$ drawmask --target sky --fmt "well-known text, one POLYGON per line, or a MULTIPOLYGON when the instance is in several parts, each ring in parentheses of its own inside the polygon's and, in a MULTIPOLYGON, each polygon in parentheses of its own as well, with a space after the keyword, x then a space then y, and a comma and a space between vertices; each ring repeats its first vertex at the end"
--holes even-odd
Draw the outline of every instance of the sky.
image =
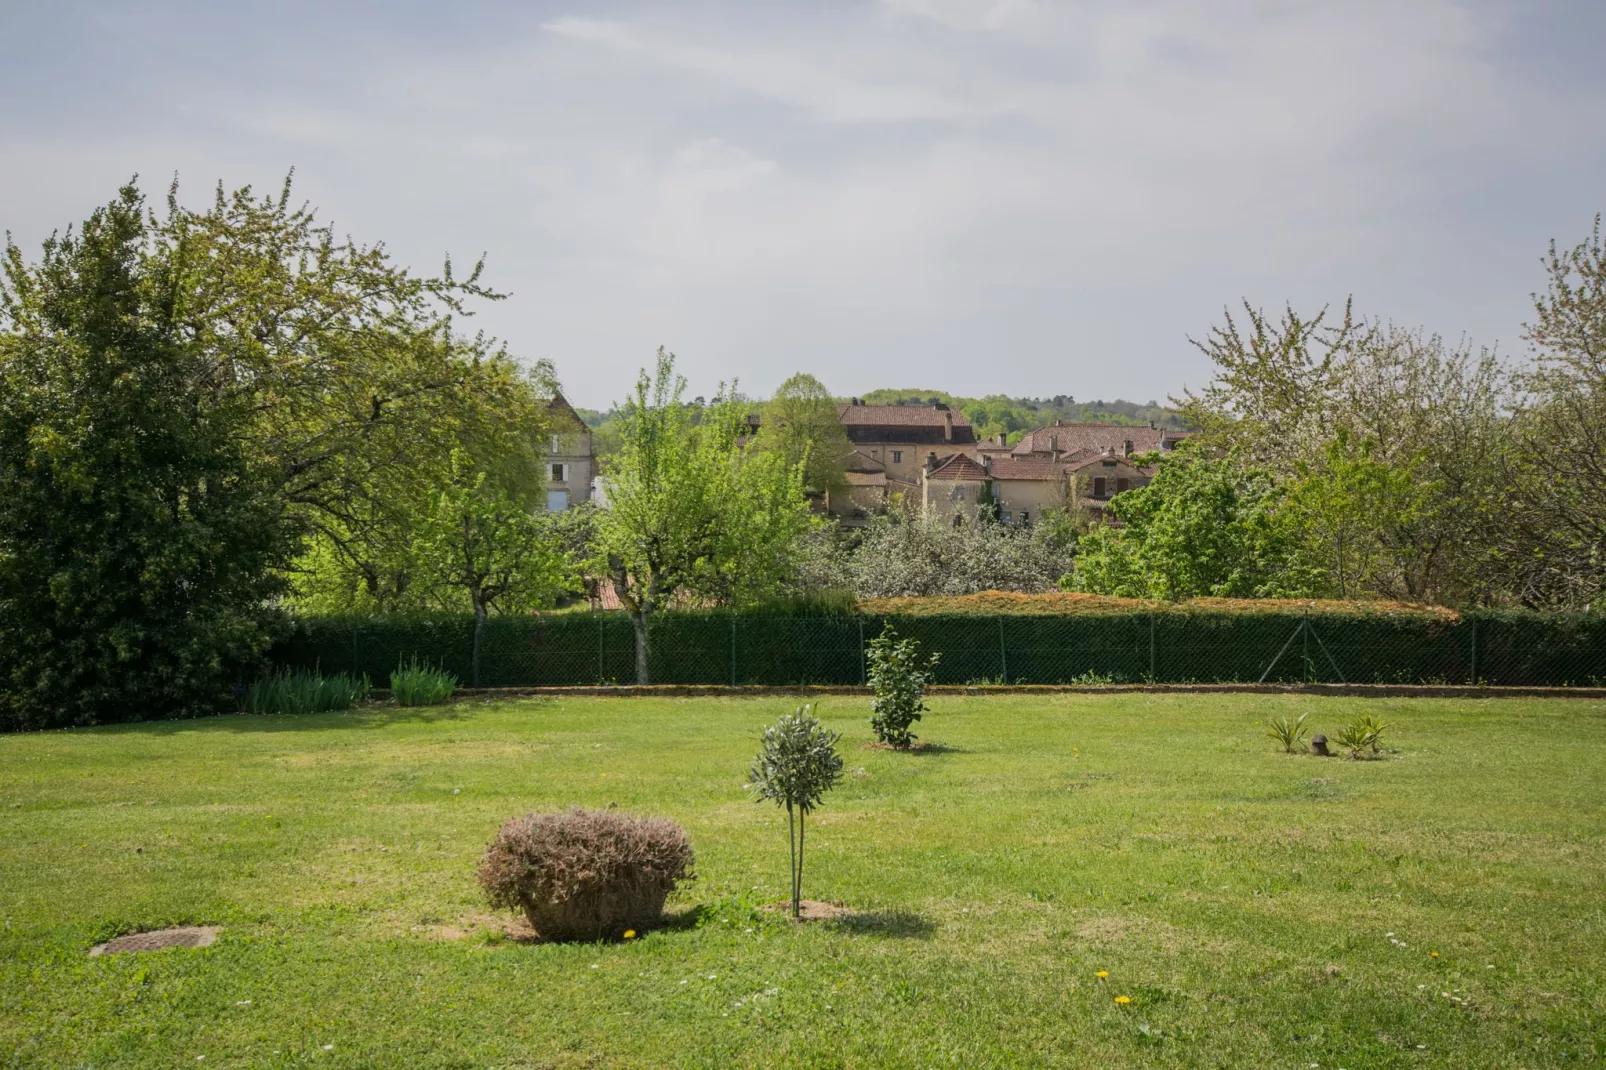
POLYGON ((802 369, 844 397, 881 386, 1149 402, 1208 381, 1210 364, 1191 344, 1240 302, 1310 311, 1353 297, 1362 314, 1520 355, 1548 241, 1576 244, 1606 205, 1606 4, 1598 0, 1066 0, 891 0, 734 3, 117 2, 0 3, 0 225, 25 249, 90 213, 134 173, 157 200, 176 173, 183 199, 201 207, 217 183, 275 191, 293 167, 296 193, 358 242, 383 241, 398 261, 425 273, 486 255, 489 283, 511 295, 471 320, 523 357, 552 359, 573 403, 601 409, 620 399, 660 344, 674 351, 695 395, 733 378, 758 397, 802 369))

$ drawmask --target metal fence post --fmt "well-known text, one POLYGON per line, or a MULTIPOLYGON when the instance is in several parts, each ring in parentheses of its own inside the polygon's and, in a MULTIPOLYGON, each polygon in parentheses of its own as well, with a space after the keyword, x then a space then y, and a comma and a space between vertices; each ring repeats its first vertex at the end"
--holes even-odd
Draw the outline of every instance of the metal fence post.
POLYGON ((1007 649, 1005 644, 1004 617, 1000 616, 998 620, 1000 647, 1001 671, 1000 683, 1008 684, 1007 659, 1007 649))
POLYGON ((867 684, 867 655, 864 636, 864 621, 861 615, 858 621, 859 640, 861 659, 861 685, 867 684))
POLYGON ((1309 613, 1307 608, 1304 612, 1301 625, 1302 633, 1302 649, 1304 682, 1309 683, 1313 682, 1313 666, 1309 654, 1309 613))
POLYGON ((737 633, 737 626, 736 619, 733 615, 730 620, 730 683, 733 688, 737 685, 737 657, 736 653, 737 633))
POLYGON ((600 686, 605 682, 604 673, 605 669, 604 654, 604 626, 603 617, 599 614, 597 618, 598 656, 598 665, 597 682, 600 686))
POLYGON ((1477 638, 1477 618, 1473 617, 1470 622, 1470 657, 1469 684, 1473 686, 1478 685, 1477 666, 1477 653, 1478 649, 1477 638))
POLYGON ((1151 684, 1158 682, 1156 667, 1156 648, 1155 613, 1151 610, 1149 617, 1149 680, 1151 684))

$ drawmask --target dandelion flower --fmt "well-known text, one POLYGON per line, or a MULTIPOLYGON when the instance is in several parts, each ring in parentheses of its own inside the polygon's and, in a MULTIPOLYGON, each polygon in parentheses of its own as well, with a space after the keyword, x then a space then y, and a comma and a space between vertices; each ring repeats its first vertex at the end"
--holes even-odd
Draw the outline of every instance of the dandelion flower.
POLYGON ((1439 958, 1439 953, 1435 951, 1430 953, 1431 958, 1439 958))
POLYGON ((1101 970, 1096 972, 1095 976, 1101 980, 1106 978, 1109 976, 1109 972, 1106 970, 1101 970))
POLYGON ((1131 1000, 1130 997, 1126 995, 1122 995, 1115 997, 1115 1002, 1122 1005, 1130 1004, 1131 1000))
POLYGON ((627 940, 636 938, 636 931, 632 929, 627 929, 622 936, 627 940))

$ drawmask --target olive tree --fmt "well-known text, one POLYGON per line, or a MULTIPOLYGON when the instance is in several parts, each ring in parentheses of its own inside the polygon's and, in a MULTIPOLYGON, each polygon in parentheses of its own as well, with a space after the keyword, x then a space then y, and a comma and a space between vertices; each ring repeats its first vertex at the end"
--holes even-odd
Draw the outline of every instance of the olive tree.
POLYGON ((791 870, 790 894, 793 917, 800 916, 805 817, 841 779, 843 762, 836 750, 839 734, 824 728, 813 715, 811 706, 804 705, 766 729, 763 736, 761 750, 754 760, 749 774, 750 788, 756 792, 757 801, 772 801, 785 808, 788 818, 791 870))

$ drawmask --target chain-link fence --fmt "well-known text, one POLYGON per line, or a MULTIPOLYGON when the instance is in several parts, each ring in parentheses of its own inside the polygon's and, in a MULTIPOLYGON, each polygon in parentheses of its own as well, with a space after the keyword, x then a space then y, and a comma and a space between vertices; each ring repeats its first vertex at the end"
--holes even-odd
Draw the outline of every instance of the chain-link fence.
MULTIPOLYGON (((1291 682, 1530 686, 1606 686, 1606 617, 1525 613, 1470 614, 1455 618, 1421 615, 1162 612, 1074 616, 774 617, 662 614, 648 628, 648 669, 652 683, 719 685, 860 684, 865 678, 866 647, 886 623, 940 656, 936 680, 944 684, 1186 683, 1291 682)), ((628 616, 606 613, 493 618, 485 626, 478 685, 519 687, 634 683, 636 679, 635 631, 628 616)), ((414 661, 448 669, 465 684, 472 683, 473 618, 331 618, 305 621, 273 654, 280 665, 367 673, 380 687, 398 664, 414 661)))

